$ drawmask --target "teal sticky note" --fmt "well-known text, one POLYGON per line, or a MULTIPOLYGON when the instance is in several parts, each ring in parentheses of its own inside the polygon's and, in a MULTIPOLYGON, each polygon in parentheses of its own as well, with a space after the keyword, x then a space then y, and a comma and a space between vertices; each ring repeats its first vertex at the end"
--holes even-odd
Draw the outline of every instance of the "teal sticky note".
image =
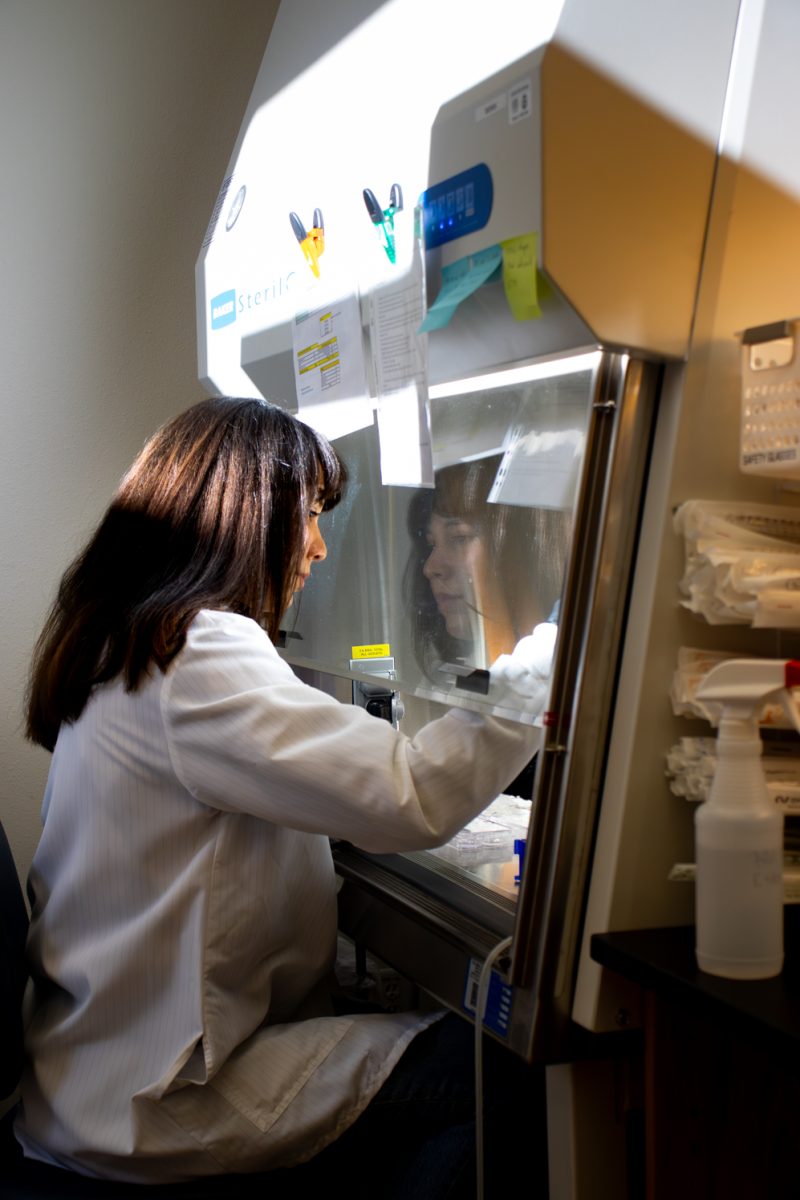
POLYGON ((420 327, 420 333, 442 328, 448 324, 459 304, 480 286, 501 270, 503 253, 500 245, 494 245, 472 255, 467 256, 442 269, 442 286, 436 299, 429 309, 420 327))

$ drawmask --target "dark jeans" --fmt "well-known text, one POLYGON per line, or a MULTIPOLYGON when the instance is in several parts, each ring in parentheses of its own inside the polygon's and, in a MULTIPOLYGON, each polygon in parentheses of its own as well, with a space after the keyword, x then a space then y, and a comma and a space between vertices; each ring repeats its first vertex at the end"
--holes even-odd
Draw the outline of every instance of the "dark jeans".
MULTIPOLYGON (((297 1198, 324 1194, 320 1189, 334 1186, 353 1200, 463 1200, 474 1200, 476 1184, 475 1131, 474 1036, 472 1025, 450 1013, 417 1036, 361 1117, 334 1143, 308 1163, 290 1170, 273 1172, 274 1182, 289 1185, 297 1198)), ((523 1194, 532 1200, 547 1198, 547 1149, 544 1069, 528 1066, 488 1036, 483 1045, 484 1167, 486 1200, 523 1194)))

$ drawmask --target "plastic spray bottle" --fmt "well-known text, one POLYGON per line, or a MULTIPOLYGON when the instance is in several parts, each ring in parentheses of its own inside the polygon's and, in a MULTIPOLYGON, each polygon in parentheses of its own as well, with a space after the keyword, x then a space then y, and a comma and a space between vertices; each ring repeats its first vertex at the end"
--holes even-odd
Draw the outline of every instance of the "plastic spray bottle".
POLYGON ((696 955, 699 968, 709 973, 733 979, 760 979, 779 975, 783 962, 783 815, 767 791, 761 761, 762 746, 757 721, 766 702, 780 701, 798 731, 800 724, 789 690, 800 685, 800 661, 727 660, 711 670, 696 691, 696 698, 721 705, 717 742, 717 766, 707 801, 701 804, 695 818, 696 874, 696 955))

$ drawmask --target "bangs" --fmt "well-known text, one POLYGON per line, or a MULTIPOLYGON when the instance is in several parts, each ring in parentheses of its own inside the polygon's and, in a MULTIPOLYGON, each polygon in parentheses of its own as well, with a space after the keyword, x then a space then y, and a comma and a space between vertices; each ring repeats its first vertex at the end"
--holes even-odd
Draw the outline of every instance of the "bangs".
POLYGON ((488 505, 488 497, 501 461, 499 454, 464 464, 454 464, 437 472, 432 511, 441 517, 464 518, 472 520, 485 519, 497 507, 488 505))
POLYGON ((343 496, 347 481, 347 468, 330 442, 319 435, 315 435, 315 474, 309 483, 317 501, 321 506, 323 511, 329 511, 338 505, 343 496))

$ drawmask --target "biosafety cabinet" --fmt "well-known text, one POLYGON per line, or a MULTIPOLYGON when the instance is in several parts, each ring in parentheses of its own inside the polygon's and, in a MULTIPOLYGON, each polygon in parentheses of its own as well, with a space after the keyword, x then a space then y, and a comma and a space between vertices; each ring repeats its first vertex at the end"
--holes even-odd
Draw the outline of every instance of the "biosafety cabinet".
POLYGON ((670 794, 663 774, 666 752, 691 723, 673 715, 667 695, 682 644, 773 655, 791 644, 780 631, 707 627, 679 606, 682 547, 672 528, 672 509, 688 497, 767 499, 795 506, 796 494, 739 471, 740 331, 800 313, 797 278, 799 163, 787 132, 784 88, 800 43, 800 20, 790 2, 571 0, 549 6, 501 0, 463 22, 420 0, 319 5, 283 0, 196 267, 199 376, 213 392, 263 396, 284 405, 332 437, 351 471, 346 499, 323 523, 330 554, 286 619, 280 651, 302 677, 410 732, 450 705, 541 725, 541 747, 528 771, 475 823, 439 851, 380 857, 337 843, 342 930, 439 1000, 473 1016, 482 977, 486 1028, 524 1057, 553 1064, 578 1056, 598 1034, 638 1024, 637 996, 590 961, 587 942, 593 931, 691 922, 693 887, 669 879, 674 864, 692 860, 692 810, 670 794), (504 686, 490 667, 542 623, 557 629, 547 704, 504 686))

